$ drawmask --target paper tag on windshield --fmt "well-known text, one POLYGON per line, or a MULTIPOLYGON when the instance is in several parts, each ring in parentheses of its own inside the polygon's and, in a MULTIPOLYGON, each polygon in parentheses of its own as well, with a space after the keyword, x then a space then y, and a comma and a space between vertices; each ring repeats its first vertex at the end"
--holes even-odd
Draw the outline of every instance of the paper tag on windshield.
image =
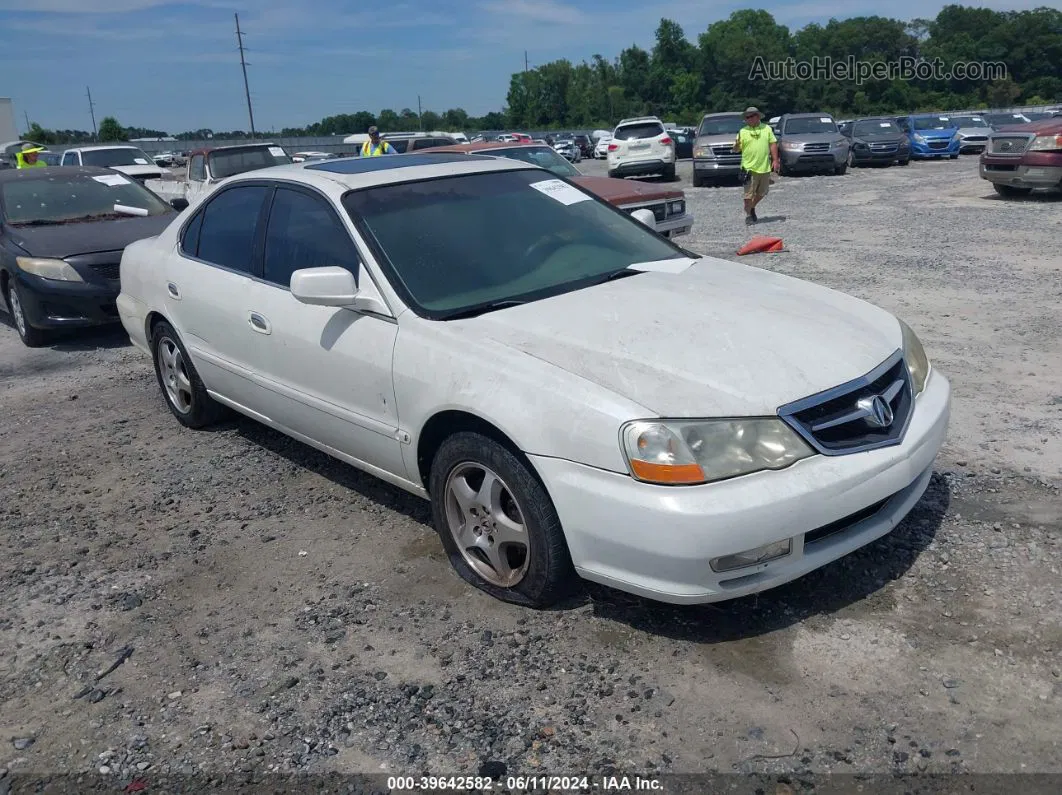
POLYGON ((277 157, 286 157, 285 151, 280 147, 269 147, 268 151, 272 156, 277 157))
POLYGON ((571 205, 580 202, 589 200, 590 196, 560 180, 552 179, 531 184, 531 187, 565 205, 571 205))
POLYGON ((108 186, 114 187, 129 184, 130 181, 120 174, 93 176, 94 180, 108 186))
POLYGON ((949 121, 950 120, 949 117, 940 117, 939 120, 945 122, 949 121))
POLYGON ((891 126, 891 122, 882 122, 878 124, 880 125, 879 126, 883 128, 887 128, 891 126))
POLYGON ((140 158, 134 158, 134 160, 135 164, 140 165, 148 165, 148 161, 144 159, 140 158))
POLYGON ((820 117, 820 122, 825 123, 829 123, 833 120, 827 117, 820 117))

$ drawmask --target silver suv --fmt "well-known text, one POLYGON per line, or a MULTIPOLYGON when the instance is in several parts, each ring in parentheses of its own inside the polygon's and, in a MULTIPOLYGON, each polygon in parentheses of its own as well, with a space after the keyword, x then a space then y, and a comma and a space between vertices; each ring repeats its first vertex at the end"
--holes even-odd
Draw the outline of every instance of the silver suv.
POLYGON ((693 158, 694 164, 693 187, 701 187, 711 182, 740 179, 741 155, 732 150, 739 131, 745 124, 741 112, 724 112, 720 113, 707 114, 703 117, 697 130, 693 148, 693 158))
POLYGON ((848 139, 842 135, 832 117, 824 113, 801 113, 797 114, 786 114, 780 117, 776 132, 779 142, 781 173, 785 175, 800 171, 843 175, 846 171, 850 146, 848 139))

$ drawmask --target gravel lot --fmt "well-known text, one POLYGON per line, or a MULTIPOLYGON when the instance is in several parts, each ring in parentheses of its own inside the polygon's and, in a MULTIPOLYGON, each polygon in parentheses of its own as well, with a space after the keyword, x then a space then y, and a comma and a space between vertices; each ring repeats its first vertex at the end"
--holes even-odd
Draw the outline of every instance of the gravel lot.
MULTIPOLYGON (((4 769, 44 778, 61 773, 94 773, 120 789, 138 776, 150 784, 175 776, 312 772, 476 773, 482 769, 520 774, 695 772, 1062 772, 1062 497, 1062 280, 1060 196, 999 201, 969 159, 850 171, 846 177, 781 178, 761 207, 758 234, 778 235, 789 250, 748 260, 864 297, 904 317, 920 334, 932 360, 953 382, 952 429, 929 492, 907 521, 887 538, 792 585, 743 601, 698 608, 671 608, 595 587, 554 611, 532 612, 502 604, 468 587, 449 570, 425 504, 249 421, 236 420, 212 432, 184 431, 166 410, 147 360, 116 331, 70 337, 44 350, 23 349, 11 327, 0 326, 0 786, 4 769)), ((680 171, 696 226, 684 244, 703 253, 730 256, 747 239, 737 187, 692 189, 689 162, 680 171)), ((602 163, 583 162, 585 173, 604 173, 602 163)))

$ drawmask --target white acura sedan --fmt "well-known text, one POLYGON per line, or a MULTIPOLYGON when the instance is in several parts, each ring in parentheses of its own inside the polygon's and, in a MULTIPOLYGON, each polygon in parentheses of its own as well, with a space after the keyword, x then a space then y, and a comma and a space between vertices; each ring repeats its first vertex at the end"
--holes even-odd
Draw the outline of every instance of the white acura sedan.
POLYGON ((540 608, 555 601, 580 577, 673 604, 711 602, 758 592, 799 577, 888 533, 914 507, 927 486, 949 419, 950 383, 931 366, 915 333, 894 316, 862 301, 803 281, 729 261, 697 257, 563 178, 516 160, 431 152, 381 158, 345 159, 259 170, 229 179, 182 213, 162 235, 125 248, 118 311, 134 344, 152 355, 162 393, 177 421, 192 428, 212 423, 226 406, 431 501, 435 526, 458 574, 497 598, 540 608))

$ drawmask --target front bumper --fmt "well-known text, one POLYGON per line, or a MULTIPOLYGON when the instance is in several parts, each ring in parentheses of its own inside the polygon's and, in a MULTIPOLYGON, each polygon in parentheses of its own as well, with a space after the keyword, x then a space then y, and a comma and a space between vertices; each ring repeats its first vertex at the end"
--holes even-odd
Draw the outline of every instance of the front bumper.
POLYGON ((871 149, 861 150, 852 148, 853 162, 861 164, 868 163, 889 163, 897 161, 904 161, 910 159, 910 149, 896 149, 889 151, 876 151, 871 149))
POLYGON ((1047 188, 1062 187, 1062 164, 1057 165, 1053 164, 1041 165, 1032 163, 1016 162, 1014 158, 993 158, 983 155, 979 165, 979 171, 982 178, 991 182, 1019 188, 1047 188))
POLYGON ((810 152, 786 150, 779 148, 779 156, 782 164, 787 170, 796 171, 815 171, 832 170, 844 164, 847 159, 847 149, 839 149, 810 152))
POLYGON ((655 228, 657 232, 667 237, 672 238, 689 233, 691 231, 693 223, 693 217, 687 213, 680 215, 673 215, 662 221, 655 222, 655 228))
POLYGON ((950 384, 944 376, 934 371, 918 401, 902 444, 844 456, 814 456, 780 472, 763 472, 703 486, 665 487, 638 482, 627 476, 553 458, 530 456, 558 511, 576 570, 583 578, 664 602, 687 604, 721 601, 760 592, 794 580, 889 533, 917 503, 929 483, 936 456, 945 439, 950 412, 950 384), (709 561, 791 538, 792 550, 786 557, 724 573, 713 572, 709 561), (822 538, 826 528, 847 518, 849 524, 822 538), (867 515, 868 507, 880 504, 876 511, 867 515))
POLYGON ((960 150, 960 143, 957 141, 950 141, 946 147, 939 148, 934 147, 929 144, 919 143, 911 141, 911 155, 913 159, 926 159, 950 157, 959 154, 960 150))
POLYGON ((34 328, 47 329, 90 327, 117 323, 120 319, 115 304, 120 289, 117 279, 108 284, 89 282, 68 282, 46 279, 19 271, 14 277, 22 288, 22 307, 27 323, 34 328))
POLYGON ((694 170, 702 177, 712 179, 720 179, 739 176, 741 172, 741 166, 740 155, 731 162, 717 159, 694 158, 694 170))

